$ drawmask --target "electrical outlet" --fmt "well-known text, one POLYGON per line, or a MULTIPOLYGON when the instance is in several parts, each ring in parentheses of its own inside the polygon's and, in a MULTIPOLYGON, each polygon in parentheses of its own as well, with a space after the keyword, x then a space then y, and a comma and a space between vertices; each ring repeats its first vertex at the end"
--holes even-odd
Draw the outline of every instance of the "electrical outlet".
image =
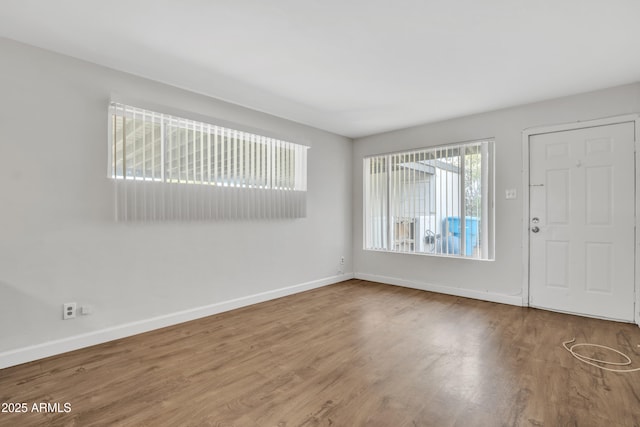
POLYGON ((63 306, 63 320, 66 320, 71 319, 76 317, 76 314, 77 304, 74 302, 70 303, 64 303, 63 306))
POLYGON ((344 265, 345 261, 345 259, 343 255, 341 258, 340 264, 343 265, 344 265))

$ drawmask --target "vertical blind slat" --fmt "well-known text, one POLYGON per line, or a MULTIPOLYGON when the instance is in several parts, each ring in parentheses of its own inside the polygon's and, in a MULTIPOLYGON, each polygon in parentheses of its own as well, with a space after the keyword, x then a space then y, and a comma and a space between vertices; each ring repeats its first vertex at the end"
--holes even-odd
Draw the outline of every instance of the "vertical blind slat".
POLYGON ((430 253, 488 259, 493 258, 493 242, 487 238, 493 219, 488 198, 492 195, 489 165, 492 140, 484 140, 467 143, 422 149, 365 158, 363 163, 364 228, 364 249, 379 249, 388 251, 430 253), (388 182, 388 188, 383 188, 383 182, 388 182), (386 178, 383 171, 386 160, 386 178))
POLYGON ((306 215, 306 147, 264 136, 180 118, 112 102, 110 109, 112 120, 109 159, 109 176, 115 179, 115 211, 117 220, 194 220, 223 218, 301 217, 306 215))

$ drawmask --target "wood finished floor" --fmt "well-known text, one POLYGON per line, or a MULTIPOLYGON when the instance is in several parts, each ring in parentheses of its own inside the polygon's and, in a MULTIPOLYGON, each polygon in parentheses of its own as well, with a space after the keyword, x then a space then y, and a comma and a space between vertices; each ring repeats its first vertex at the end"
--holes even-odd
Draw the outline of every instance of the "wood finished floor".
POLYGON ((625 374, 606 372, 576 361, 561 346, 561 341, 575 337, 578 341, 609 345, 630 355, 636 367, 640 366, 640 328, 635 326, 467 299, 356 280, 346 282, 23 365, 0 370, 0 402, 71 402, 71 413, 52 414, 0 414, 0 426, 72 425, 77 426, 349 426, 640 426, 640 372, 625 374))

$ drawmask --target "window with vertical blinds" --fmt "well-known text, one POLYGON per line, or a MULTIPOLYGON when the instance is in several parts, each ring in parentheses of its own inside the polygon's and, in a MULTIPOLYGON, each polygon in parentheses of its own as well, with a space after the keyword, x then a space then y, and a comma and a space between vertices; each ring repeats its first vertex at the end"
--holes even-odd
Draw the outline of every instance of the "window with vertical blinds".
POLYGON ((372 156, 364 158, 364 249, 397 252, 452 256, 488 260, 494 258, 493 179, 493 140, 481 140, 471 142, 372 156))
POLYGON ((121 220, 197 220, 218 219, 293 218, 306 216, 306 168, 308 147, 260 135, 177 117, 117 103, 110 103, 109 176, 115 181, 116 197, 116 219, 121 220))

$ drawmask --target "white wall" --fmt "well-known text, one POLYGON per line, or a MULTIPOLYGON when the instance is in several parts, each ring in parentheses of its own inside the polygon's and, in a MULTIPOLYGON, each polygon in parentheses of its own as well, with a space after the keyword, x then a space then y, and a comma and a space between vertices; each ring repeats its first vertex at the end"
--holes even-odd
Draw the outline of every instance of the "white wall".
POLYGON ((445 121, 362 138, 354 140, 353 165, 353 215, 354 269, 357 277, 508 303, 518 304, 522 303, 522 230, 524 217, 522 194, 522 131, 526 128, 551 124, 565 123, 617 115, 640 112, 640 83, 620 87, 445 121), (490 262, 448 258, 363 251, 362 199, 362 165, 364 156, 395 151, 486 138, 495 137, 496 167, 496 232, 495 261, 490 262), (505 201, 505 189, 518 189, 518 199, 505 201))
POLYGON ((200 307, 256 295, 258 300, 277 295, 272 291, 305 283, 298 290, 341 280, 338 271, 351 272, 351 141, 346 138, 162 84, 0 38, 0 288, 0 358, 29 347, 200 307), (244 125, 311 145, 308 167, 308 218, 295 220, 136 224, 114 223, 113 193, 107 176, 107 105, 112 94, 244 125), (62 303, 70 301, 93 305, 95 314, 62 321, 62 303), (347 263, 340 267, 340 257, 344 255, 347 263))

